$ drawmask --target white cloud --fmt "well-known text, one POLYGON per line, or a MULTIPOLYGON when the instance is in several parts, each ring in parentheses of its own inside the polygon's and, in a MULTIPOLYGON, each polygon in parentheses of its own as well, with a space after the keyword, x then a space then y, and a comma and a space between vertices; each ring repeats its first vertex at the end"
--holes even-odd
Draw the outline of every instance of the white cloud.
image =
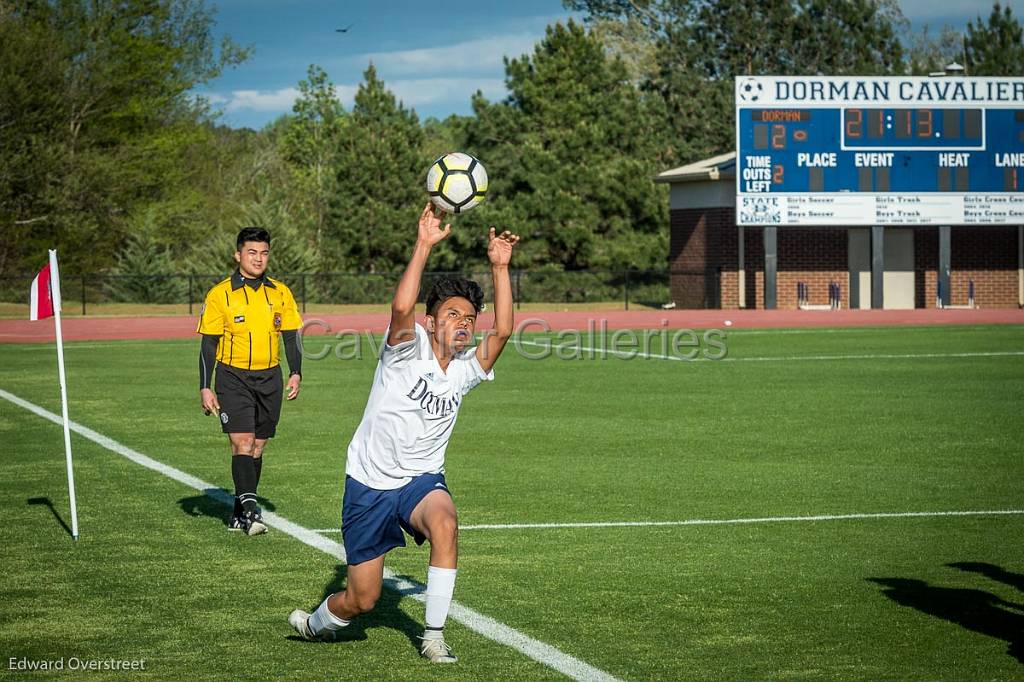
POLYGON ((357 57, 362 63, 373 62, 379 73, 398 75, 432 75, 442 77, 448 74, 461 74, 493 71, 502 69, 504 56, 516 57, 533 52, 535 45, 540 38, 534 33, 521 33, 514 35, 503 35, 468 41, 448 46, 398 51, 368 53, 357 57))
POLYGON ((227 96, 224 108, 228 113, 242 110, 263 111, 282 111, 290 109, 294 101, 300 94, 299 89, 291 87, 268 91, 254 90, 234 90, 227 96))
MULTIPOLYGON (((211 103, 229 113, 242 111, 286 113, 291 111, 293 103, 301 96, 301 92, 295 87, 287 87, 274 90, 234 90, 227 94, 212 92, 205 92, 201 94, 211 103)), ((346 106, 350 105, 356 91, 356 86, 336 86, 335 90, 339 98, 346 106)))
POLYGON ((401 101, 408 107, 414 108, 449 101, 461 103, 468 101, 478 89, 490 100, 502 99, 506 93, 504 79, 458 78, 424 78, 416 79, 397 80, 389 82, 385 81, 385 86, 401 101))
POLYGON ((215 105, 220 105, 225 103, 229 101, 227 97, 219 93, 205 92, 204 93, 200 93, 202 97, 206 99, 210 104, 215 105))
MULTIPOLYGON (((407 107, 414 108, 446 102, 459 103, 467 102, 477 90, 481 90, 486 97, 492 101, 503 98, 506 93, 503 79, 473 78, 422 78, 385 81, 385 87, 407 107)), ((301 94, 297 88, 288 87, 274 90, 236 90, 226 94, 214 92, 207 92, 202 94, 208 101, 228 114, 242 112, 268 112, 276 114, 290 113, 294 102, 301 94)), ((359 85, 335 85, 339 101, 350 111, 359 85)))

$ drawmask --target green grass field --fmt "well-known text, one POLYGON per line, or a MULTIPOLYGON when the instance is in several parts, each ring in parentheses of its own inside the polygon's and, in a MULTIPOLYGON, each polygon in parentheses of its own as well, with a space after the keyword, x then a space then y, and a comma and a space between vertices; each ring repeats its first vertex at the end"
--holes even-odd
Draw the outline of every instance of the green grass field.
MULTIPOLYGON (((463 525, 456 601, 615 677, 627 680, 1009 680, 1024 677, 1024 514, 902 516, 715 524, 473 529, 484 525, 755 519, 885 513, 1024 510, 1024 327, 730 331, 725 361, 678 362, 662 359, 527 359, 510 348, 496 367, 497 380, 467 397, 448 452, 447 473, 463 525)), ((418 658, 414 642, 422 627, 423 603, 391 591, 336 644, 295 641, 285 618, 293 607, 309 608, 344 584, 344 570, 332 557, 276 530, 256 539, 225 532, 226 508, 210 497, 73 434, 81 540, 70 539, 61 428, 0 398, 2 569, 0 573, 0 677, 13 677, 12 660, 145 660, 145 679, 560 679, 560 672, 450 620, 447 636, 461 662, 435 668, 418 658)), ((195 340, 152 342, 83 342, 66 345, 72 420, 150 457, 218 486, 231 489, 226 439, 199 408, 195 340)), ((268 509, 310 530, 339 527, 345 447, 361 416, 375 362, 368 349, 362 360, 306 360, 301 397, 285 406, 278 437, 269 447, 260 492, 268 509)), ((53 346, 4 346, 0 388, 55 413, 61 411, 53 346)), ((425 582, 427 549, 407 548, 389 554, 388 568, 419 583, 425 582)), ((32 679, 83 676, 68 669, 30 675, 32 679)), ((126 673, 98 672, 87 679, 124 678, 126 673)))

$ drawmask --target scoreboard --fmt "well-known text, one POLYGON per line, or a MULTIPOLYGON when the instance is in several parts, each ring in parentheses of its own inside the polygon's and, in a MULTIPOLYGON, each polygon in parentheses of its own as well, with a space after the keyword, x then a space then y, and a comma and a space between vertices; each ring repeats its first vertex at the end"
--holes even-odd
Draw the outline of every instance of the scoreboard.
POLYGON ((737 223, 741 225, 961 225, 1024 224, 1024 78, 814 77, 736 77, 737 223))

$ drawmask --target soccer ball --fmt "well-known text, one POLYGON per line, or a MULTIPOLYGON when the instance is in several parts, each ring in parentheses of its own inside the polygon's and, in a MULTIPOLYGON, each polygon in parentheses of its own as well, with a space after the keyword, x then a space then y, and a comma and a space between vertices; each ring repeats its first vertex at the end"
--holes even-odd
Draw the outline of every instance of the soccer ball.
POLYGON ((426 188, 433 203, 445 212, 459 214, 476 207, 485 197, 488 185, 487 174, 482 164, 471 155, 459 152, 451 152, 437 159, 429 168, 426 181, 426 188))
POLYGON ((747 102, 755 102, 759 100, 761 95, 763 92, 763 85, 753 78, 747 78, 740 86, 740 100, 747 102))

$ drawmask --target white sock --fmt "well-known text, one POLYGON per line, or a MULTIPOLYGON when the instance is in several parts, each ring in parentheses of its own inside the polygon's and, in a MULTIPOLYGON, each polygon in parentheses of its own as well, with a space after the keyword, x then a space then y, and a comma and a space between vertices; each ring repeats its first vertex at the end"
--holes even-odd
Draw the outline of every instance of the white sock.
POLYGON ((426 623, 425 638, 442 637, 443 629, 450 607, 454 591, 457 569, 451 569, 429 566, 426 593, 426 623))
POLYGON ((328 599, 325 599, 312 615, 310 615, 308 623, 311 631, 317 635, 323 632, 324 630, 335 631, 349 625, 349 621, 344 620, 334 615, 328 608, 328 599))

